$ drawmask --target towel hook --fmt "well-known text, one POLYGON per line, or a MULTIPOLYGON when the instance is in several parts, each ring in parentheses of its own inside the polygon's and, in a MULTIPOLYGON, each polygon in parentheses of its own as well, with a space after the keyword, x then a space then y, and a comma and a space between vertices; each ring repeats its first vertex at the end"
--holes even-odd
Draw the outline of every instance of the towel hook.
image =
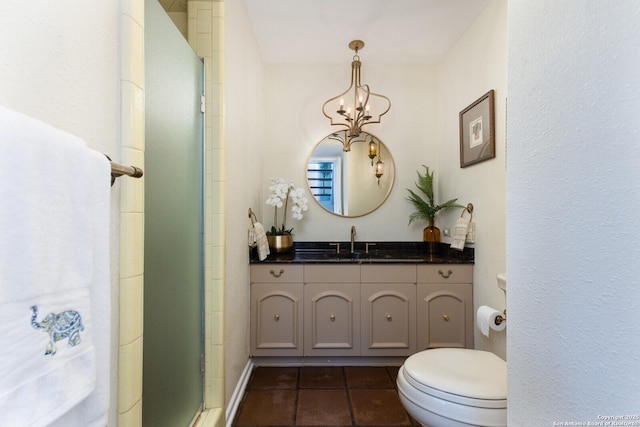
POLYGON ((258 221, 257 220, 256 216, 250 207, 248 210, 248 217, 251 219, 252 225, 256 225, 254 224, 258 221))
POLYGON ((470 216, 470 221, 471 221, 473 217, 473 213, 474 207, 472 203, 468 203, 466 207, 464 208, 463 209, 461 213, 461 218, 463 217, 465 212, 469 212, 470 216))

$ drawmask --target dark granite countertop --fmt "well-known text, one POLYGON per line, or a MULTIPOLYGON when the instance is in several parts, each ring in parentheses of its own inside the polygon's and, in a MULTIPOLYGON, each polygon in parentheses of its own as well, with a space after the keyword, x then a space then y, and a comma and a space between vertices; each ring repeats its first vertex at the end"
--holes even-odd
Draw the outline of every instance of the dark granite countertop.
MULTIPOLYGON (((262 262, 279 263, 309 264, 314 263, 349 263, 368 264, 393 263, 468 264, 474 263, 474 249, 466 247, 463 251, 451 249, 450 245, 439 242, 436 253, 429 254, 426 242, 367 242, 369 247, 367 252, 365 242, 356 242, 352 254, 349 241, 340 242, 294 242, 294 249, 287 253, 271 254, 262 262), (337 253, 335 243, 339 243, 341 253, 337 253)), ((252 248, 250 252, 250 263, 260 263, 256 248, 252 248)))

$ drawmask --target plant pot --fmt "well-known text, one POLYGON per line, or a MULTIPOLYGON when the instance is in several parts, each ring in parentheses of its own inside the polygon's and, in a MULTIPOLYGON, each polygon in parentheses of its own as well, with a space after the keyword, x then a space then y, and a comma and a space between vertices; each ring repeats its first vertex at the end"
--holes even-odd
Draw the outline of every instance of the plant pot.
POLYGON ((426 244, 428 254, 433 254, 438 252, 438 250, 440 239, 440 230, 434 224, 434 220, 429 220, 428 226, 424 228, 423 233, 423 240, 426 244))
POLYGON ((267 236, 269 247, 271 252, 276 253, 283 253, 290 252, 293 247, 293 236, 290 234, 277 235, 269 234, 267 236))

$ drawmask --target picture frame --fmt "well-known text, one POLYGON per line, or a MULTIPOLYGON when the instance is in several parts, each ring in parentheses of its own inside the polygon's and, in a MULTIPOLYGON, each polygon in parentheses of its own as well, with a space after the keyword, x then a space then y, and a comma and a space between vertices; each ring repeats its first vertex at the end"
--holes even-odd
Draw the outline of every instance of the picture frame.
POLYGON ((495 157, 495 128, 494 105, 494 90, 490 90, 479 98, 466 108, 459 113, 460 139, 460 167, 463 168, 495 157))

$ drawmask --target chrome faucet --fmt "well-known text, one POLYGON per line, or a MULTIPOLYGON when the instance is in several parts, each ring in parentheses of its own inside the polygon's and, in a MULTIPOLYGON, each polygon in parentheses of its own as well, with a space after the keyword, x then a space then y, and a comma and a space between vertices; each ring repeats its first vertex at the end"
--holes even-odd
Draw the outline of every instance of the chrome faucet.
POLYGON ((354 251, 354 244, 355 240, 356 230, 355 226, 352 226, 351 229, 351 252, 353 255, 354 251))

